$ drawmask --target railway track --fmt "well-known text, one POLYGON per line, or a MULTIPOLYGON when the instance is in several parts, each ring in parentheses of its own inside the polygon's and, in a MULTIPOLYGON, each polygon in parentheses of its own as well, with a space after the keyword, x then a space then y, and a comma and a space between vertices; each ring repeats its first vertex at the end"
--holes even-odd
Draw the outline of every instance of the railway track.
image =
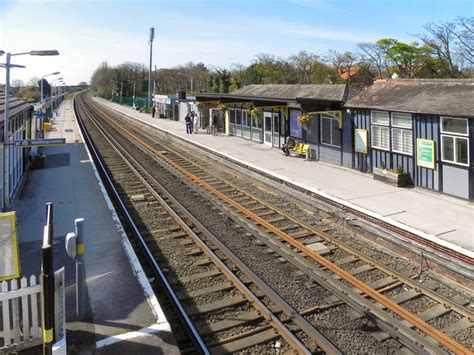
MULTIPOLYGON (((294 350, 299 353, 310 353, 319 350, 336 354, 341 353, 300 315, 274 292, 183 207, 131 156, 125 151, 119 149, 120 145, 101 128, 90 111, 82 109, 81 117, 87 116, 113 149, 115 156, 109 153, 103 159, 113 176, 119 176, 118 181, 124 182, 117 194, 122 202, 124 211, 132 211, 136 214, 143 216, 140 227, 134 223, 134 228, 155 265, 155 270, 160 275, 174 301, 176 307, 180 309, 188 325, 189 331, 196 339, 193 343, 198 344, 202 352, 223 353, 235 352, 246 350, 253 352, 259 351, 258 345, 273 342, 277 348, 283 351, 294 350), (164 257, 168 260, 165 265, 175 270, 178 266, 186 269, 184 275, 165 275, 169 269, 158 266, 155 261, 164 257), (315 340, 310 351, 292 332, 302 331, 315 340), (144 218, 153 218, 159 228, 150 231, 142 226, 146 225, 144 218), (246 279, 245 285, 221 259, 223 258, 246 279), (186 265, 173 265, 172 258, 181 256, 184 252, 186 265), (271 309, 258 298, 266 297, 271 305, 271 309), (177 243, 183 248, 178 249, 166 247, 177 243), (258 290, 259 297, 249 288, 249 284, 258 290), (275 314, 283 314, 284 324, 275 314), (209 248, 202 238, 206 238, 207 243, 211 242, 213 246, 209 248), (219 258, 216 254, 216 249, 222 254, 219 258)), ((194 348, 184 348, 193 352, 194 348)))
POLYGON ((349 317, 353 321, 364 316, 379 327, 372 335, 381 343, 392 337, 412 351, 419 352, 442 352, 447 350, 457 353, 468 353, 469 349, 450 338, 464 332, 472 333, 472 312, 466 306, 469 302, 462 300, 454 301, 437 293, 433 288, 419 283, 408 277, 394 271, 377 261, 344 244, 324 231, 256 197, 251 193, 214 174, 184 152, 156 143, 158 136, 143 132, 143 128, 138 124, 121 120, 119 125, 111 113, 102 111, 102 115, 108 117, 109 125, 155 161, 176 175, 178 179, 188 184, 193 181, 194 194, 214 205, 225 216, 248 234, 248 239, 257 248, 264 248, 267 254, 277 255, 280 262, 289 264, 298 269, 301 274, 332 293, 323 298, 323 302, 298 311, 306 317, 340 306, 342 302, 352 308, 349 317), (421 306, 429 303, 429 307, 421 306))

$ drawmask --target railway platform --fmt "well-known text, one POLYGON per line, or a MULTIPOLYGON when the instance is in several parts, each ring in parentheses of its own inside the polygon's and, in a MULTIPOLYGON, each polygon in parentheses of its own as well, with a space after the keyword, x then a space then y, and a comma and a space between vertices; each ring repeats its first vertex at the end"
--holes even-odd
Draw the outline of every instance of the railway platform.
POLYGON ((41 250, 46 202, 54 202, 54 268, 66 267, 66 320, 68 352, 85 354, 89 353, 138 354, 175 354, 179 353, 169 324, 136 257, 102 185, 98 181, 98 176, 85 146, 75 119, 72 101, 66 100, 61 103, 52 131, 46 133, 44 138, 66 138, 66 145, 41 148, 41 152, 46 154, 45 168, 31 170, 18 194, 13 200, 10 207, 17 213, 21 266, 21 276, 39 275, 41 266, 41 250), (84 259, 86 282, 86 306, 83 319, 78 322, 75 312, 75 264, 66 254, 64 243, 66 234, 74 231, 75 218, 85 218, 84 230, 85 250, 84 259))
POLYGON ((256 171, 288 183, 301 189, 343 205, 351 209, 417 236, 431 243, 456 252, 472 260, 474 256, 474 207, 472 202, 416 188, 397 188, 372 179, 372 175, 361 173, 357 171, 324 163, 283 156, 279 150, 240 138, 222 135, 214 136, 201 131, 196 134, 186 134, 184 123, 163 119, 152 118, 149 114, 140 113, 128 107, 95 98, 100 102, 133 118, 156 127, 178 138, 215 153, 220 156, 256 171))

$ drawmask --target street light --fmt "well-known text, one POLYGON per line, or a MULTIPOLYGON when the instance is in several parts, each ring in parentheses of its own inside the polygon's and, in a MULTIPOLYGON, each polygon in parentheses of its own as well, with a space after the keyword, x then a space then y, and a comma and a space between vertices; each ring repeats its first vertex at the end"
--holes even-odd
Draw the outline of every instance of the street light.
POLYGON ((53 116, 54 104, 54 88, 53 83, 57 81, 63 80, 62 76, 61 78, 57 78, 51 81, 51 116, 53 116))
POLYGON ((149 68, 148 83, 148 103, 147 107, 150 108, 151 106, 151 90, 152 92, 151 85, 151 81, 152 61, 152 48, 154 36, 154 27, 151 27, 150 30, 149 38, 150 52, 149 68))
MULTIPOLYGON (((58 50, 36 50, 38 51, 33 51, 18 53, 6 53, 6 63, 0 66, 5 67, 6 71, 5 92, 5 100, 3 130, 3 178, 3 209, 9 202, 9 168, 8 164, 9 150, 9 108, 10 104, 9 100, 10 82, 10 68, 19 67, 25 67, 22 66, 11 64, 11 57, 14 56, 25 55, 46 56, 59 55, 58 50)), ((0 51, 2 56, 5 52, 4 51, 0 51)))
POLYGON ((41 77, 41 85, 40 83, 41 89, 41 96, 40 101, 42 104, 43 100, 43 80, 44 78, 49 76, 56 75, 60 74, 60 72, 56 72, 48 74, 47 74, 41 77))

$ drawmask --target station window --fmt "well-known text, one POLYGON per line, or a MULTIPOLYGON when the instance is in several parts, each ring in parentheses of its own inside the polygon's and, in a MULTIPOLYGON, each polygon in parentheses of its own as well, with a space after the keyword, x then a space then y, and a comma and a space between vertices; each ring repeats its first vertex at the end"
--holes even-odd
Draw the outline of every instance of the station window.
POLYGON ((231 124, 235 124, 235 118, 236 114, 235 113, 235 109, 230 108, 232 109, 229 110, 230 122, 231 124))
POLYGON ((250 125, 250 115, 249 115, 247 110, 242 110, 242 125, 246 127, 249 127, 250 125))
POLYGON ((390 148, 390 126, 389 128, 390 121, 390 117, 388 112, 372 111, 371 116, 371 146, 375 148, 387 150, 391 149, 390 148))
POLYGON ((382 112, 383 111, 372 111, 371 116, 371 146, 375 148, 404 154, 413 155, 413 142, 412 119, 410 114, 382 112))
POLYGON ((333 118, 325 116, 321 116, 320 120, 321 130, 320 129, 321 135, 321 143, 324 144, 339 147, 341 147, 341 131, 339 130, 338 121, 333 118))
POLYGON ((240 125, 241 125, 242 117, 242 110, 236 110, 236 117, 235 124, 240 125))
POLYGON ((392 150, 396 152, 412 155, 413 153, 413 142, 412 121, 411 114, 392 113, 392 150))
POLYGON ((260 117, 256 116, 252 117, 252 127, 253 127, 261 129, 263 124, 262 119, 262 117, 260 117))
POLYGON ((468 131, 468 123, 467 119, 455 118, 441 117, 441 132, 445 134, 441 134, 441 157, 442 161, 468 166, 469 164, 469 144, 468 131))

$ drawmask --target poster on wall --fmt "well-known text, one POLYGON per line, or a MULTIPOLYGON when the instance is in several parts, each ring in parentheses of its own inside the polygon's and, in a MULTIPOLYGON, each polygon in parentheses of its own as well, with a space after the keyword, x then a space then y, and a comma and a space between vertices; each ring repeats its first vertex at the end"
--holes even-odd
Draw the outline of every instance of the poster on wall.
POLYGON ((300 110, 290 110, 290 134, 292 137, 302 139, 302 127, 300 123, 298 122, 297 117, 302 114, 300 110))
POLYGON ((355 152, 366 154, 367 154, 368 150, 368 131, 364 129, 355 129, 354 135, 355 149, 354 147, 355 152))
POLYGON ((0 213, 0 281, 6 280, 19 277, 20 271, 20 267, 18 243, 16 232, 16 216, 15 212, 9 212, 7 213, 0 213))
POLYGON ((417 141, 417 166, 435 170, 435 141, 433 140, 422 139, 418 138, 417 141))

